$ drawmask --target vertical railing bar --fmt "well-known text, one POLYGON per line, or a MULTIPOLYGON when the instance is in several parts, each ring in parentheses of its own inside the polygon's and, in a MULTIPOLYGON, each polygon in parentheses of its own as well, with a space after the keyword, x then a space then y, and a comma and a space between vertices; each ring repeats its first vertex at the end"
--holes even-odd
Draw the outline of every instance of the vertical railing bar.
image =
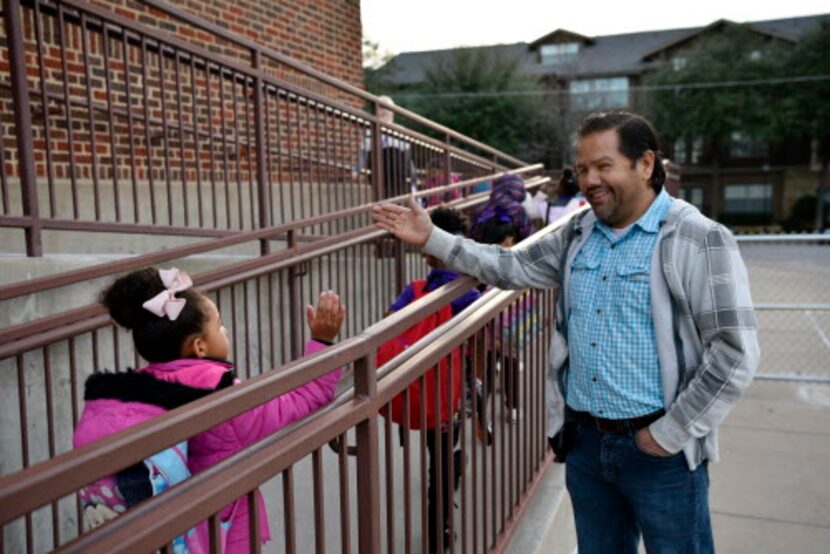
POLYGON ((114 361, 115 371, 121 373, 120 355, 119 340, 118 328, 114 323, 111 327, 113 340, 114 361))
MULTIPOLYGON (((445 493, 448 499, 447 508, 447 512, 444 517, 449 523, 449 533, 447 537, 449 544, 451 554, 455 553, 454 544, 454 535, 455 531, 454 522, 454 496, 455 462, 454 464, 455 451, 454 446, 455 442, 455 425, 452 419, 454 417, 453 410, 455 407, 453 403, 454 381, 454 374, 455 368, 453 362, 453 356, 451 351, 448 358, 448 365, 450 379, 447 394, 448 404, 450 411, 451 422, 448 428, 447 440, 446 442, 447 450, 444 458, 448 460, 447 467, 447 490, 445 493)), ((463 458, 462 460, 462 472, 463 470, 463 458)), ((449 545, 444 545, 445 548, 449 545)))
POLYGON ((130 68, 129 49, 127 37, 127 33, 125 31, 122 35, 122 56, 124 64, 124 75, 126 98, 130 156, 131 164, 130 168, 132 183, 134 219, 137 224, 140 220, 140 215, 137 178, 137 168, 135 152, 134 122, 133 117, 130 82, 130 68))
MULTIPOLYGON (((69 150, 70 169, 69 172, 72 200, 73 208, 73 219, 79 219, 79 203, 77 186, 76 163, 74 143, 73 122, 71 113, 72 109, 68 83, 68 78, 65 41, 64 32, 65 23, 64 8, 62 4, 58 4, 58 36, 60 51, 63 84, 64 102, 67 121, 67 135, 69 150)), ((0 160, 4 159, 0 153, 0 160)))
MULTIPOLYGON (((328 213, 323 211, 323 178, 321 172, 328 157, 328 151, 321 150, 320 121, 319 123, 320 113, 319 105, 315 102, 315 110, 309 112, 309 118, 313 112, 314 117, 315 139, 316 152, 314 158, 316 161, 318 192, 318 214, 328 213)), ((321 234, 324 232, 321 224, 321 234)))
POLYGON ((38 69, 41 93, 41 100, 46 152, 46 173, 48 188, 50 212, 51 217, 56 217, 56 204, 52 154, 51 133, 49 121, 48 90, 47 90, 45 70, 45 57, 43 47, 43 35, 40 14, 40 2, 36 1, 33 6, 31 11, 35 30, 35 38, 37 45, 38 65, 38 69))
POLYGON ((253 376, 253 369, 251 365, 251 332, 250 325, 251 323, 249 297, 249 281, 243 281, 240 285, 243 291, 243 299, 244 305, 243 309, 244 315, 244 320, 246 328, 245 337, 245 353, 246 373, 249 378, 253 376))
POLYGON ((325 520, 325 490, 324 475, 322 461, 322 451, 318 448, 312 452, 313 478, 315 542, 315 550, 316 554, 325 554, 326 550, 325 531, 326 531, 325 520))
POLYGON ((43 254, 36 171, 34 160, 32 122, 29 96, 24 37, 24 29, 21 19, 19 0, 5 0, 4 5, 4 15, 12 90, 15 130, 17 137, 18 168, 20 180, 23 213, 31 218, 31 224, 26 228, 25 235, 27 257, 39 257, 43 254))
MULTIPOLYGON (((283 147, 281 118, 280 97, 279 91, 275 91, 275 122, 276 128, 277 158, 278 185, 280 193, 280 209, 281 223, 287 223, 285 213, 286 201, 286 197, 293 198, 293 193, 290 193, 290 183, 289 186, 289 194, 286 194, 286 186, 285 177, 283 171, 283 147)), ((290 128, 289 128, 287 144, 288 148, 288 179, 291 180, 291 166, 290 151, 291 147, 290 140, 290 128)), ((290 109, 290 105, 285 99, 286 110, 290 109)))
MULTIPOLYGON (((282 323, 280 327, 280 341, 281 357, 280 364, 285 363, 287 359, 287 349, 286 345, 290 343, 290 339, 286 340, 285 318, 282 318, 282 323)), ((283 314, 286 303, 283 294, 286 290, 284 283, 284 270, 280 270, 278 274, 279 284, 278 289, 280 296, 280 310, 283 314)), ((289 330, 290 328, 290 321, 289 323, 289 330)))
POLYGON ((434 387, 433 402, 434 417, 433 422, 433 459, 434 475, 433 490, 435 494, 433 499, 435 512, 435 530, 436 536, 432 537, 438 552, 444 552, 443 527, 446 516, 443 504, 443 497, 450 491, 445 491, 443 486, 444 472, 444 458, 448 453, 444 453, 442 426, 442 416, 440 408, 442 391, 440 361, 432 370, 434 387))
MULTIPOLYGON (((273 179, 272 174, 273 156, 271 148, 271 127, 268 91, 261 82, 257 88, 261 98, 261 104, 263 112, 263 117, 255 116, 257 121, 257 135, 259 131, 260 120, 264 120, 264 128, 262 132, 264 136, 264 150, 262 154, 263 168, 265 179, 263 187, 264 188, 265 198, 260 198, 260 203, 265 202, 265 211, 262 203, 260 206, 261 221, 267 221, 269 225, 274 224, 276 217, 273 190, 273 179)), ((279 153, 277 153, 277 161, 279 164, 279 153)))
MULTIPOLYGON (((508 444, 506 413, 506 403, 502 405, 502 417, 498 417, 501 437, 499 444, 499 452, 500 464, 494 464, 494 469, 498 468, 498 478, 494 479, 494 483, 498 483, 500 495, 494 494, 494 498, 498 498, 497 506, 498 510, 494 526, 494 540, 504 529, 506 495, 506 451, 508 444)), ((508 395, 506 386, 507 366, 504 341, 505 329, 504 310, 497 324, 499 329, 496 336, 501 340, 502 347, 498 353, 501 369, 499 379, 503 398, 507 399, 508 395)))
MULTIPOLYGON (((51 365, 49 354, 49 345, 45 345, 42 349, 43 357, 44 383, 46 406, 46 418, 49 459, 54 458, 56 449, 55 442, 53 394, 52 386, 51 365)), ((57 548, 60 544, 60 535, 58 503, 56 499, 51 504, 52 525, 53 539, 53 548, 57 548)))
MULTIPOLYGON (((78 411, 79 396, 78 398, 78 384, 77 363, 75 349, 75 337, 69 337, 68 342, 69 369, 70 373, 70 385, 71 409, 73 430, 77 424, 79 416, 78 411)), ((83 531, 83 525, 82 510, 80 498, 76 492, 75 496, 76 504, 76 515, 77 531, 79 536, 83 531)))
POLYGON ((118 168, 115 139, 116 132, 113 108, 112 89, 110 77, 110 70, 109 49, 110 45, 108 24, 104 21, 101 22, 102 32, 102 50, 104 62, 104 79, 106 91, 106 108, 109 126, 112 169, 112 179, 116 222, 121 221, 120 200, 120 194, 118 180, 118 168))
POLYGON ((482 480, 485 512, 483 529, 484 533, 482 546, 486 549, 489 543, 490 528, 495 528, 496 498, 496 456, 497 442, 502 439, 501 433, 497 433, 495 402, 497 377, 496 372, 496 355, 495 346, 497 329, 496 325, 500 315, 496 314, 489 324, 490 332, 490 342, 487 353, 489 371, 485 373, 485 379, 491 381, 485 389, 488 393, 486 403, 490 404, 486 412, 492 423, 493 429, 493 441, 490 446, 489 457, 485 453, 484 458, 485 473, 482 480), (490 512, 485 511, 489 499, 490 512), (491 469, 488 474, 487 470, 488 462, 491 469))
POLYGON ((410 427, 411 429, 410 414, 410 391, 408 386, 403 393, 403 425, 400 432, 406 438, 403 442, 403 482, 404 504, 404 522, 405 554, 411 554, 412 548, 412 510, 411 506, 412 500, 412 494, 410 484, 411 480, 410 427))
MULTIPOLYGON (((239 359, 241 355, 239 346, 238 335, 239 326, 236 307, 236 285, 231 284, 229 288, 231 307, 231 319, 233 326, 232 334, 233 354, 233 359, 239 359)), ((245 375, 245 379, 247 379, 249 375, 245 375)), ((238 366, 237 370, 241 369, 238 366)))
MULTIPOLYGON (((174 73, 176 85, 176 96, 178 128, 178 134, 180 158, 180 176, 182 188, 182 192, 183 206, 182 205, 184 224, 185 227, 189 226, 189 206, 187 188, 187 178, 186 174, 187 170, 185 154, 185 136, 181 76, 181 62, 179 50, 174 50, 173 54, 174 58, 174 73)), ((194 134, 194 141, 198 139, 194 134)))
MULTIPOLYGON (((469 418, 466 403, 467 398, 471 398, 471 405, 475 402, 469 382, 465 360, 475 360, 474 356, 470 356, 469 343, 469 338, 463 342, 461 360, 462 366, 461 371, 462 377, 460 385, 461 389, 460 397, 461 401, 460 411, 461 415, 460 435, 459 440, 460 445, 461 467, 460 483, 461 491, 460 495, 461 501, 461 551, 467 553, 467 514, 470 510, 467 500, 467 488, 468 474, 466 470, 467 464, 467 422, 469 418)), ((474 432, 470 438, 475 441, 474 432)), ((474 376, 474 370, 471 375, 474 376)))
POLYGON ((259 505, 257 488, 247 493, 249 535, 250 537, 249 546, 251 554, 260 554, 262 542, 260 531, 260 520, 259 505))
POLYGON ((419 377, 420 387, 419 409, 420 429, 419 435, 420 451, 421 491, 421 507, 422 523, 421 527, 422 545, 422 550, 423 554, 427 554, 429 542, 430 542, 428 520, 428 497, 429 493, 427 484, 429 472, 427 458, 427 453, 426 436, 427 432, 426 409, 426 400, 424 392, 426 389, 426 384, 425 373, 419 377))
POLYGON ((505 470, 505 481, 502 488, 506 491, 503 501, 506 513, 504 519, 513 515, 513 491, 514 479, 516 435, 515 431, 518 423, 512 423, 512 412, 514 408, 518 410, 516 403, 517 389, 517 360, 514 356, 513 349, 514 343, 514 323, 517 310, 515 301, 507 307, 508 315, 506 359, 503 368, 509 366, 509 372, 505 371, 505 382, 509 382, 508 392, 509 405, 514 407, 509 408, 506 414, 510 421, 508 427, 507 446, 505 470))
POLYGON ((167 116, 167 104, 165 84, 166 79, 165 72, 163 45, 159 41, 158 46, 159 76, 160 92, 160 102, 162 121, 163 153, 164 159, 164 167, 169 225, 173 226, 173 203, 172 194, 171 171, 169 151, 169 134, 167 116))
MULTIPOLYGON (((201 139, 199 131, 199 121, 198 114, 199 106, 197 102, 198 96, 196 84, 196 73, 194 56, 190 56, 191 100, 194 148, 196 181, 198 226, 201 228, 204 227, 204 214, 201 171, 201 154, 200 143, 201 139)), ((207 62, 205 59, 205 70, 207 73, 207 62)))
POLYGON ((304 195, 305 187, 305 181, 303 153, 303 136, 301 112, 301 104, 298 96, 296 104, 297 147, 297 154, 298 174, 300 190, 299 191, 299 217, 302 218, 306 216, 305 209, 304 195))
POLYGON ((144 116, 145 143, 146 153, 147 170, 148 190, 150 202, 151 220, 153 224, 157 224, 157 212, 155 196, 155 188, 153 172, 152 140, 150 128, 149 96, 148 85, 149 76, 148 69, 148 53, 146 41, 146 37, 142 34, 141 39, 142 85, 144 116))
MULTIPOLYGON (((26 395, 25 370, 24 365, 23 354, 16 355, 16 363, 18 378, 18 391, 20 420, 22 465, 25 468, 29 467, 29 448, 28 425, 26 395)), ((26 535, 27 545, 27 552, 33 552, 32 512, 27 512, 25 518, 26 535)))
POLYGON ((225 190, 225 195, 226 229, 232 229, 231 221, 230 188, 228 173, 229 168, 228 151, 228 144, 225 107, 225 84, 222 71, 220 66, 219 71, 220 97, 220 115, 222 138, 223 160, 224 162, 222 171, 223 171, 225 190))
POLYGON ((349 554, 351 550, 351 534, 350 529, 351 521, 350 514, 349 473, 347 447, 348 432, 344 432, 339 438, 338 447, 338 463, 340 494, 340 501, 341 551, 344 554, 349 554))
POLYGON ((379 107, 379 103, 374 100, 373 107, 373 112, 376 117, 371 124, 371 128, 372 140, 371 144, 372 168, 371 178, 373 193, 373 201, 378 201, 384 198, 383 188, 386 184, 384 180, 382 149, 382 130, 379 122, 377 118, 379 107))
MULTIPOLYGON (((5 140, 0 138, 0 187, 2 196, 3 208, 3 214, 7 216, 10 212, 10 206, 9 187, 6 172, 6 165, 5 163, 6 157, 4 145, 5 140)), ((0 137, 5 137, 5 130, 2 122, 0 119, 0 137)), ((0 532, 2 532, 2 526, 0 526, 0 532)))
POLYGON ((240 230, 245 228, 244 221, 244 212, 242 190, 242 177, 241 160, 242 154, 240 141, 238 101, 237 84, 237 73, 232 71, 231 76, 232 106, 233 114, 233 137, 237 192, 238 222, 240 230))
MULTIPOLYGON (((271 367, 266 367, 266 361, 263 337, 263 329, 265 325, 263 321, 263 312, 262 291, 264 279, 268 279, 267 275, 254 278, 253 283, 256 299, 255 305, 256 309, 257 344, 258 346, 258 368, 257 375, 261 374, 271 367)), ((264 319, 268 320, 267 315, 264 319)))
MULTIPOLYGON (((218 204, 216 192, 216 176, 214 159, 215 151, 213 124, 213 111, 212 92, 210 62, 205 59, 205 69, 206 91, 208 114, 207 120, 208 126, 209 169, 211 185, 211 199, 212 223, 214 228, 218 228, 218 215, 217 208, 218 204)), ((221 73, 219 77, 221 83, 221 73)))
POLYGON ((394 479, 392 446, 392 423, 390 415, 391 411, 391 404, 386 404, 387 414, 383 419, 384 423, 385 457, 386 495, 386 516, 387 526, 386 530, 387 540, 387 553, 394 554, 395 550, 395 522, 394 499, 394 479))
POLYGON ((221 527, 221 523, 219 519, 219 513, 213 515, 208 519, 209 537, 209 545, 211 554, 221 554, 222 550, 221 527))
POLYGON ((479 404, 479 392, 483 400, 484 391, 483 384, 480 393, 476 379, 479 374, 486 375, 486 367, 478 367, 479 363, 485 362, 484 356, 478 356, 484 346, 482 339, 483 329, 473 334, 473 354, 474 366, 472 390, 472 417, 473 426, 479 425, 485 428, 481 431, 485 434, 485 441, 477 441, 477 436, 472 437, 471 460, 471 508, 470 518, 472 522, 472 552, 478 552, 478 514, 483 511, 478 509, 478 484, 479 470, 477 453, 480 447, 483 451, 486 441, 486 425, 481 425, 481 416, 477 411, 485 406, 479 404))
MULTIPOLYGON (((258 105, 259 99, 259 83, 257 79, 253 79, 254 85, 249 85, 250 81, 247 76, 243 76, 243 86, 245 121, 245 133, 247 145, 248 183, 251 229, 256 229, 258 225, 262 227, 267 226, 267 210, 263 213, 262 206, 268 206, 262 194, 265 183, 265 149, 262 124, 262 108, 258 105), (254 134, 255 143, 252 142, 251 133, 251 124, 252 118, 256 127, 254 134), (254 110, 253 118, 250 111, 252 103, 254 110), (254 170, 254 162, 256 158, 256 174, 254 170), (257 95, 255 99, 250 98, 251 94, 257 95)), ((260 243, 267 245, 267 240, 260 243)))
POLYGON ((290 466, 283 471, 283 504, 285 535, 285 549, 287 554, 294 554, 296 550, 295 515, 294 506, 294 489, 293 466, 290 466))
MULTIPOLYGON (((358 494, 363 501, 358 523, 359 531, 359 551, 363 554, 378 554, 380 550, 380 506, 378 485, 379 469, 378 440, 378 428, 377 417, 372 416, 358 424, 356 430, 357 470, 357 480, 358 494)), ((355 397, 373 399, 377 390, 374 352, 367 357, 361 358, 354 363, 355 397)))

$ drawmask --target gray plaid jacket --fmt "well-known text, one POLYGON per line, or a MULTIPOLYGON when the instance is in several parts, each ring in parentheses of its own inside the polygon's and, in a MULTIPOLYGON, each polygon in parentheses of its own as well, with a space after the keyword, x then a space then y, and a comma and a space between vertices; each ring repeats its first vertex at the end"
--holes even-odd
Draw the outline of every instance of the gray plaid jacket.
MULTIPOLYGON (((757 367, 760 354, 747 274, 734 237, 726 228, 702 215, 696 208, 681 200, 674 199, 652 255, 650 281, 656 340, 662 375, 665 415, 650 425, 651 434, 661 446, 673 454, 683 450, 691 470, 704 460, 718 461, 716 430, 751 381, 757 367)), ((503 289, 560 287, 546 386, 549 436, 553 436, 563 425, 568 364, 566 313, 568 305, 568 285, 571 263, 597 221, 590 209, 577 213, 566 223, 536 242, 510 249, 481 244, 434 229, 423 251, 445 261, 448 267, 503 289)))

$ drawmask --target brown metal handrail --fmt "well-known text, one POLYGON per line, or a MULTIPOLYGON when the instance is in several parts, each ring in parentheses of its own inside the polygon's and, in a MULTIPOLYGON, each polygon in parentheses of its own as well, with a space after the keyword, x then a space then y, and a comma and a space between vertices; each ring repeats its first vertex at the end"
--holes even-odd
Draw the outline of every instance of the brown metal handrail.
POLYGON ((258 44, 243 37, 239 37, 216 25, 160 0, 139 0, 139 2, 171 15, 193 26, 210 32, 228 41, 250 50, 253 58, 253 52, 259 52, 271 59, 313 77, 322 82, 366 100, 376 106, 381 103, 383 107, 442 134, 471 145, 516 165, 527 165, 524 161, 515 158, 449 128, 434 122, 404 108, 383 103, 377 96, 343 81, 330 76, 280 53, 273 49, 258 44))
MULTIPOLYGON (((3 211, 0 226, 24 229, 28 255, 41 255, 43 229, 204 236, 218 236, 225 232, 203 225, 212 216, 212 227, 220 227, 215 189, 225 184, 224 226, 243 228, 266 227, 275 214, 273 173, 280 173, 276 183, 280 196, 291 194, 290 219, 295 211, 291 179, 283 180, 283 163, 289 174, 317 173, 316 181, 310 181, 309 190, 335 184, 345 189, 348 180, 342 176, 322 178, 326 167, 342 173, 349 168, 330 154, 346 159, 356 132, 372 134, 372 166, 380 168, 381 135, 402 136, 410 146, 422 148, 421 162, 443 158, 447 183, 455 161, 465 166, 468 172, 525 165, 522 161, 394 105, 388 108, 436 135, 437 139, 396 124, 381 122, 376 115, 380 100, 375 96, 292 60, 275 51, 229 33, 182 10, 152 0, 144 4, 241 47, 251 53, 249 66, 81 0, 57 0, 52 2, 9 0, 4 11, 11 71, 10 85, 16 122, 22 215, 9 213, 8 177, 3 175, 3 211), (88 33, 101 31, 105 63, 111 43, 122 46, 126 74, 141 76, 131 95, 144 101, 132 108, 129 78, 126 85, 127 108, 112 99, 109 68, 105 66, 106 102, 92 97, 92 84, 86 83, 86 99, 69 94, 64 31, 60 29, 56 37, 64 76, 62 95, 46 86, 42 69, 39 90, 29 90, 26 74, 25 40, 36 40, 38 59, 44 57, 43 13, 61 24, 80 24, 83 41, 83 67, 89 79, 88 33), (95 217, 86 221, 79 216, 78 179, 73 142, 72 110, 89 112, 79 122, 92 127, 97 117, 114 134, 116 119, 129 133, 130 164, 119 161, 114 139, 99 138, 102 147, 110 149, 110 165, 96 149, 96 132, 89 133, 90 155, 78 164, 91 167, 95 217), (54 160, 49 118, 66 117, 70 152, 66 173, 71 184, 73 218, 57 218, 54 160), (371 114, 272 76, 262 62, 269 59, 374 106, 371 114), (174 119, 175 106, 168 107, 169 123, 161 101, 161 118, 149 113, 147 55, 154 51, 159 59, 157 84, 164 98, 166 64, 175 67, 175 96, 179 115, 174 119), (38 96, 45 140, 45 173, 50 209, 40 214, 37 167, 33 130, 32 97, 38 96), (213 126, 214 108, 210 106, 218 78, 220 110, 225 111, 225 84, 231 84, 232 124, 226 131, 224 117, 213 126), (103 220, 99 201, 101 182, 111 164, 112 176, 106 193, 114 195, 115 222, 103 220), (186 160, 185 149, 199 161, 201 142, 214 166, 204 179, 214 192, 203 207, 203 168, 186 160), (164 174, 156 177, 159 192, 167 191, 167 225, 159 226, 153 171, 154 161, 163 161, 164 174), (124 202, 132 202, 133 221, 122 221, 118 168, 130 170, 120 178, 124 202), (20 16, 21 5, 31 6, 34 16, 34 36, 28 36, 20 16), (185 76, 190 69, 188 116, 184 118, 180 68, 185 76), (153 153, 151 126, 162 128, 163 156, 153 153), (131 70, 127 58, 128 47, 141 54, 141 70, 131 70), (236 221, 227 201, 234 183, 238 192, 238 217, 236 221), (138 167, 132 136, 148 141, 138 167), (195 74, 202 74, 207 91, 196 92, 195 74), (174 224, 173 206, 183 211, 184 225, 174 224), (207 111, 207 131, 196 123, 197 109, 202 118, 207 111), (273 110, 277 137, 272 140, 269 109, 273 110), (288 128, 281 140, 279 125, 284 114, 288 128), (168 159, 171 139, 181 152, 168 159), (243 110, 244 133, 239 127, 238 100, 243 110), (152 223, 142 212, 149 200, 152 223), (188 190, 198 201, 198 208, 188 198, 188 190), (139 193, 139 181, 150 190, 139 193), (297 115, 292 132, 291 111, 297 115), (53 109, 47 105, 55 102, 64 106, 53 109), (250 198, 243 203, 243 187, 250 198), (303 106, 305 128, 299 116, 303 106), (149 176, 137 177, 139 169, 149 176)), ((371 172, 371 192, 377 199, 385 196, 383 171, 371 172)), ((299 210, 305 212, 301 195, 299 210)), ((350 180, 348 186, 363 185, 350 180)))
MULTIPOLYGON (((351 244, 361 243, 384 236, 385 232, 378 230, 373 225, 336 236, 323 238, 315 242, 204 273, 193 277, 194 282, 200 289, 207 291, 280 269, 293 266, 318 256, 341 249, 351 244)), ((0 330, 0 360, 18 354, 88 331, 105 326, 110 321, 102 306, 96 303, 40 318, 0 330)), ((477 205, 485 200, 487 192, 446 204, 466 208, 477 205)), ((87 279, 151 265, 157 261, 137 262, 133 258, 129 267, 85 277, 87 279)), ((528 181, 526 186, 531 189, 549 181, 547 177, 528 181)), ((434 194, 441 189, 436 188, 418 195, 434 194)), ((257 235, 260 231, 246 233, 257 235)), ((464 186, 459 182, 452 186, 464 186)), ((156 255, 146 255, 151 258, 156 255)))
MULTIPOLYGON (((501 292, 494 290, 468 309, 464 317, 440 328, 376 373, 373 360, 377 347, 410 326, 412 321, 423 319, 477 284, 472 278, 462 278, 445 285, 438 293, 429 295, 370 327, 358 335, 315 355, 292 362, 282 367, 223 390, 117 434, 0 478, 0 525, 76 490, 86 484, 117 471, 160 450, 216 425, 350 362, 365 359, 369 362, 356 367, 356 371, 368 371, 372 379, 389 375, 390 379, 370 399, 371 404, 360 409, 360 415, 351 414, 349 421, 366 418, 366 414, 374 414, 413 379, 411 373, 425 371, 456 346, 474 334, 496 313, 518 296, 519 292, 501 292), (402 373, 390 376, 399 365, 402 373)), ((269 447, 291 429, 260 442, 245 453, 250 454, 269 447)), ((562 224, 558 221, 525 240, 531 245, 562 224)), ((193 487, 228 466, 223 464, 193 479, 193 487)), ((171 537, 194 523, 190 521, 172 531, 171 537)), ((323 444, 340 433, 328 434, 323 444)), ((148 517, 142 509, 136 517, 148 517)), ((228 500, 217 500, 220 508, 228 500)), ((183 484, 174 490, 187 490, 183 484)), ((164 496, 150 502, 163 501, 164 496)), ((227 461, 236 460, 241 453, 227 461)))
POLYGON ((399 334, 411 325, 411 320, 425 318, 477 284, 472 278, 457 279, 444 287, 440 294, 431 295, 410 305, 353 337, 314 355, 297 360, 282 367, 221 391, 94 443, 71 451, 8 476, 0 477, 0 523, 5 523, 97 479, 113 473, 154 453, 236 416, 282 394, 326 374, 347 363, 372 354, 382 343, 399 334), (124 452, 126 460, 117 458, 118 452, 124 452))
MULTIPOLYGON (((361 214, 369 213, 376 201, 331 213, 251 231, 223 232, 231 236, 208 240, 193 244, 177 247, 72 271, 0 286, 0 300, 5 300, 113 274, 196 254, 201 254, 257 240, 286 236, 291 232, 361 214)), ((431 196, 493 180, 508 173, 503 171, 492 174, 413 193, 416 198, 431 196)), ((544 164, 533 164, 509 172, 521 175, 542 169, 544 164)), ((529 189, 548 181, 550 178, 540 178, 526 184, 529 189)), ((384 202, 405 202, 409 195, 401 195, 384 200, 384 202)), ((481 192, 475 198, 483 198, 481 192)))

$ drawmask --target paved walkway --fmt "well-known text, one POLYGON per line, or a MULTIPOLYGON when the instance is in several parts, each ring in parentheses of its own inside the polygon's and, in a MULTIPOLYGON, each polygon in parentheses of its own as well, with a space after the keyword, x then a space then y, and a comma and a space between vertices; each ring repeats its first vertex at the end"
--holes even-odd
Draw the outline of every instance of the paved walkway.
MULTIPOLYGON (((710 467, 711 487, 710 498, 717 553, 775 554, 786 552, 805 554, 825 554, 830 552, 830 385, 755 381, 721 428, 721 461, 710 467)), ((555 465, 549 469, 539 490, 507 551, 513 554, 535 552, 550 554, 575 554, 575 535, 561 466, 555 465)))

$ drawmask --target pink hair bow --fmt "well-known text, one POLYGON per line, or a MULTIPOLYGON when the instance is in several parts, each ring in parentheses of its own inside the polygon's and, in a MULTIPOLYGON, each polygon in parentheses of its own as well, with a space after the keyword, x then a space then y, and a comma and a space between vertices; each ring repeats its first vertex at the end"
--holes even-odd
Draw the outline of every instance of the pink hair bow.
POLYGON ((166 289, 142 304, 145 309, 160 317, 166 316, 169 320, 174 321, 176 320, 186 304, 186 300, 182 298, 176 298, 176 293, 190 288, 193 284, 191 279, 186 273, 175 268, 167 270, 163 269, 159 270, 160 277, 166 289))

